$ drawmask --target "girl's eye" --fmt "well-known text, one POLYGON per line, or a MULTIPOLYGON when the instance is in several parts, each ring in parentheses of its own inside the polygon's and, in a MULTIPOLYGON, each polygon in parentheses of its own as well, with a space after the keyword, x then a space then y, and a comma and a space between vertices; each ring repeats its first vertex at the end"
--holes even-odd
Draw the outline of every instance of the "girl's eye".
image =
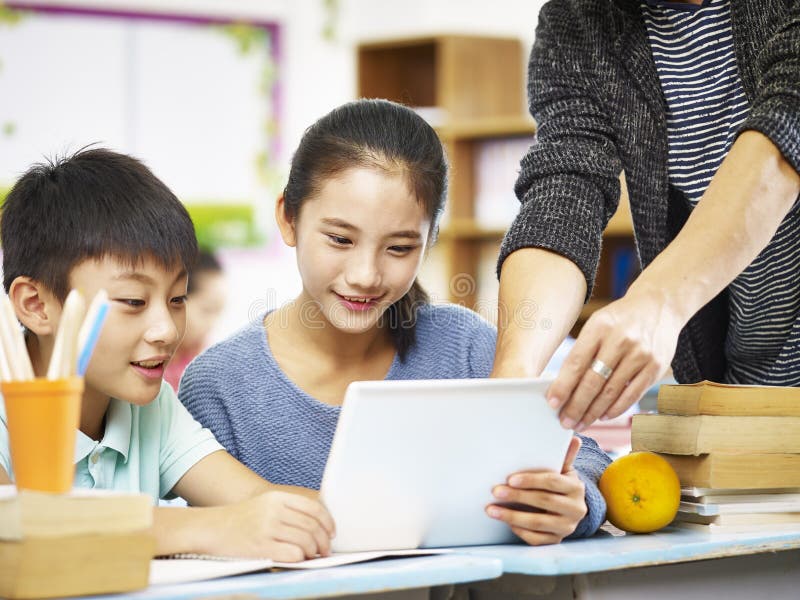
POLYGON ((407 254, 414 250, 416 246, 393 246, 388 248, 390 249, 388 250, 396 254, 407 254))
POLYGON ((183 295, 181 296, 175 297, 171 299, 171 303, 177 305, 183 305, 186 303, 187 299, 187 295, 183 295))
POLYGON ((350 244, 350 240, 349 239, 331 234, 327 234, 327 236, 334 244, 342 246, 350 244))

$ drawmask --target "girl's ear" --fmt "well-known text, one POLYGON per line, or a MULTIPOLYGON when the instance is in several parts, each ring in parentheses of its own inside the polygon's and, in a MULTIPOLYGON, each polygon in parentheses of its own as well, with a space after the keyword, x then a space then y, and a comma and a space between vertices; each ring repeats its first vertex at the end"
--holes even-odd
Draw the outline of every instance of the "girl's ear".
POLYGON ((21 276, 14 279, 9 289, 8 295, 17 317, 24 326, 37 336, 55 335, 61 311, 61 304, 51 292, 42 284, 28 277, 21 276))
POLYGON ((292 247, 296 246, 296 232, 295 225, 296 219, 287 217, 285 210, 285 200, 282 193, 277 199, 275 209, 275 218, 283 240, 288 246, 292 247))

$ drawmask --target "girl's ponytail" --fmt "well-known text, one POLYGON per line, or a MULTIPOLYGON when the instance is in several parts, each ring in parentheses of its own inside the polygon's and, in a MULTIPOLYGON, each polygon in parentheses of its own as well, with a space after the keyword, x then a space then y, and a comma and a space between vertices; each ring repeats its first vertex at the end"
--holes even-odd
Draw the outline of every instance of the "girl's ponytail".
POLYGON ((401 362, 405 360, 407 354, 416 342, 416 321, 419 308, 429 303, 429 296, 416 279, 408 292, 388 308, 384 316, 388 321, 387 325, 394 345, 401 362))

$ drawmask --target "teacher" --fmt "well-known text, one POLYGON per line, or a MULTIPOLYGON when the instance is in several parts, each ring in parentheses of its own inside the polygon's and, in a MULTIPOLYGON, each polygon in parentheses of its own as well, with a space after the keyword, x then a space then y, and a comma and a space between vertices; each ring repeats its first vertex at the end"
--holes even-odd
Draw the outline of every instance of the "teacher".
POLYGON ((581 430, 599 418, 614 418, 633 404, 671 367, 678 382, 708 380, 747 384, 800 386, 800 209, 797 202, 800 181, 800 2, 785 0, 697 0, 681 2, 654 0, 552 0, 542 8, 529 64, 529 101, 538 126, 537 141, 522 160, 516 191, 522 205, 503 242, 499 259, 500 289, 499 337, 493 376, 537 376, 578 317, 582 304, 590 297, 599 258, 603 229, 618 206, 622 170, 627 183, 637 247, 644 269, 625 295, 590 316, 548 393, 550 404, 559 408, 562 426, 581 430))

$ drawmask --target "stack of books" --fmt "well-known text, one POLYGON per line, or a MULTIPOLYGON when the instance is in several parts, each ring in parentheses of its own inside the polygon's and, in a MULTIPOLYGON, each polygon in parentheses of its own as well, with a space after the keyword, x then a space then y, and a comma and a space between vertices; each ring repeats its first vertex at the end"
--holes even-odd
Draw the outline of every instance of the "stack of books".
POLYGON ((800 388, 761 386, 727 385, 707 382, 661 386, 657 402, 658 414, 641 414, 633 416, 632 447, 633 451, 651 451, 660 454, 675 468, 682 486, 682 502, 674 524, 712 532, 719 531, 757 530, 771 526, 800 525, 800 388))
POLYGON ((128 494, 97 490, 76 490, 68 494, 55 494, 27 491, 18 492, 13 485, 0 486, 0 597, 12 599, 58 597, 128 591, 148 586, 149 568, 155 545, 150 529, 152 525, 152 505, 149 497, 141 494, 128 494))
MULTIPOLYGON (((519 212, 520 203, 513 191, 520 167, 520 161, 525 155, 534 141, 534 136, 525 135, 518 137, 507 137, 486 139, 475 142, 473 152, 474 194, 475 219, 482 227, 507 229, 519 212)), ((493 262, 497 262, 495 254, 493 262)))

